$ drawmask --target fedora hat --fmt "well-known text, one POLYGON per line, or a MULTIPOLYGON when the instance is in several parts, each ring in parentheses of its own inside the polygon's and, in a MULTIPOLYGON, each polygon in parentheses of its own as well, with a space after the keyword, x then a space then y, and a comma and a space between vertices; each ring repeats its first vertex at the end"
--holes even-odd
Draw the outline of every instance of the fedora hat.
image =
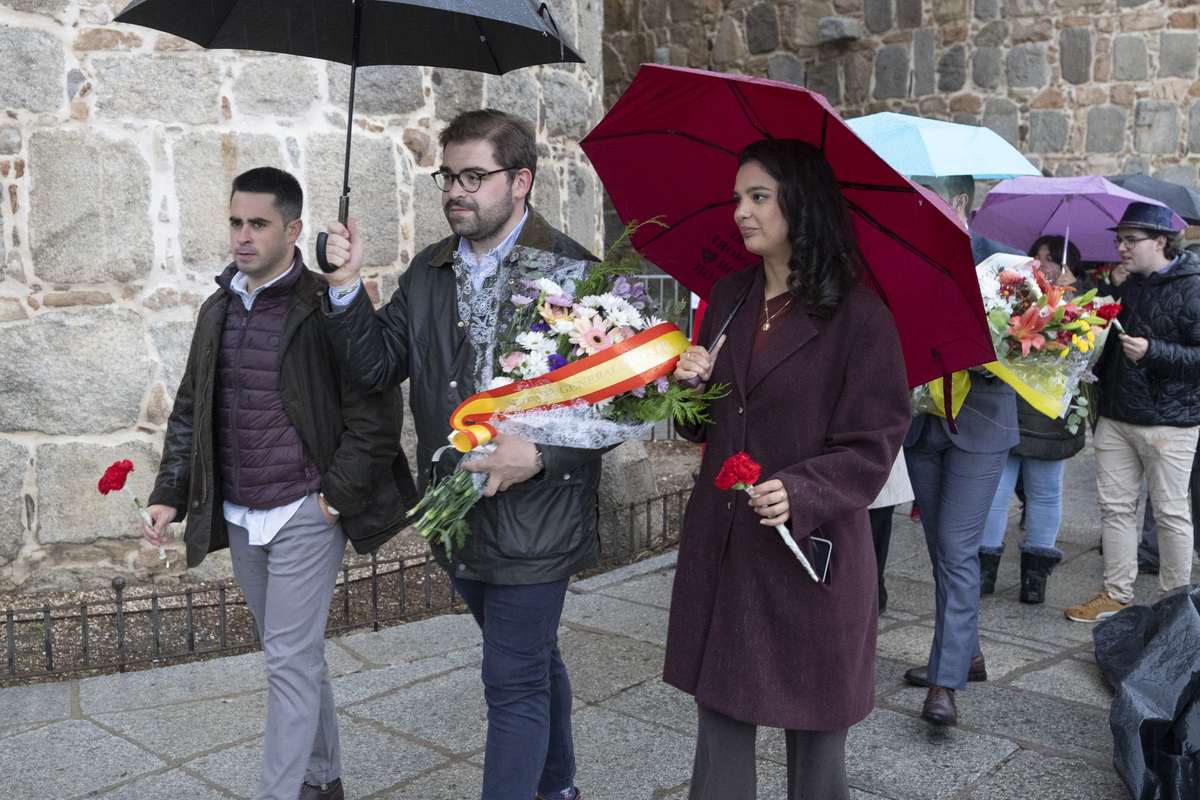
POLYGON ((1122 227, 1135 228, 1170 235, 1177 232, 1173 226, 1172 211, 1165 206, 1137 201, 1129 204, 1117 226, 1107 229, 1115 231, 1122 227))

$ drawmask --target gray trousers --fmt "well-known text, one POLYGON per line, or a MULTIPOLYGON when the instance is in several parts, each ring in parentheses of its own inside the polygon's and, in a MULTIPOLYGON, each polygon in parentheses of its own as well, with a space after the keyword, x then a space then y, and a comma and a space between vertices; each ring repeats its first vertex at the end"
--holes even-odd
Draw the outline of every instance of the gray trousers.
POLYGON ((346 543, 340 524, 329 525, 314 494, 309 496, 285 525, 266 546, 250 546, 246 529, 230 524, 228 529, 234 575, 253 614, 263 644, 268 682, 267 716, 261 775, 256 800, 296 800, 304 782, 319 786, 342 776, 336 710, 323 646, 327 616, 346 543))
MULTIPOLYGON (((698 736, 689 800, 756 800, 756 772, 755 749, 757 726, 736 720, 697 703, 699 715, 698 736)), ((845 744, 848 730, 830 731, 807 731, 785 730, 787 768, 787 800, 849 800, 849 791, 845 768, 845 744)))

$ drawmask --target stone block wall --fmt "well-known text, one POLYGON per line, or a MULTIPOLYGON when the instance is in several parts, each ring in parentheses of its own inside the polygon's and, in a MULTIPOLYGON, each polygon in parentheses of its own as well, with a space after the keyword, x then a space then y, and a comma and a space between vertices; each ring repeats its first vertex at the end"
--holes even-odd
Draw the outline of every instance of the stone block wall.
MULTIPOLYGON (((179 38, 112 22, 126 0, 0 0, 0 331, 0 588, 101 585, 114 575, 144 580, 164 573, 154 549, 140 543, 137 513, 127 496, 100 496, 95 485, 108 464, 126 457, 136 465, 128 484, 144 500, 153 484, 164 427, 185 361, 197 307, 215 288, 212 278, 228 263, 228 192, 233 176, 252 167, 272 164, 295 173, 307 192, 301 246, 310 264, 315 233, 336 215, 341 188, 349 67, 280 55, 203 50, 179 38)), ((553 17, 589 63, 532 68, 500 76, 409 66, 363 68, 358 74, 351 174, 351 213, 368 232, 366 282, 373 299, 387 296, 416 252, 448 233, 431 175, 438 161, 436 139, 445 121, 461 110, 493 105, 536 121, 541 161, 533 195, 536 209, 587 247, 600 250, 600 185, 576 142, 602 115, 601 33, 604 13, 597 0, 553 0, 553 17)))
POLYGON ((1057 176, 1143 172, 1195 187, 1200 159, 1200 86, 1197 69, 1200 17, 1197 5, 1187 0, 664 0, 607 0, 604 47, 605 103, 610 106, 645 61, 767 77, 804 86, 825 95, 847 118, 886 110, 991 127, 1047 172, 1057 176))

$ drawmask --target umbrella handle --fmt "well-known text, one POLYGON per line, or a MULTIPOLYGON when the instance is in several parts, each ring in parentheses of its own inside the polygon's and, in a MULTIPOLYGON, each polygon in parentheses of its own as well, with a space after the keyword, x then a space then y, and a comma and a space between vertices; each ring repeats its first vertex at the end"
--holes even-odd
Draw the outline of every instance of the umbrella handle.
MULTIPOLYGON (((720 339, 726 332, 734 317, 745 301, 753 284, 748 285, 739 298, 732 311, 718 330, 717 334, 713 338, 713 343, 707 347, 710 354, 720 339)), ((679 384, 685 388, 694 389, 698 388, 702 382, 698 375, 688 379, 680 380, 679 384)))
MULTIPOLYGON (((336 272, 338 268, 329 263, 326 256, 326 248, 328 237, 327 232, 321 232, 317 234, 315 246, 316 257, 318 265, 323 272, 328 273, 336 272)), ((348 195, 345 194, 341 196, 339 203, 339 222, 345 226, 348 218, 348 195)))

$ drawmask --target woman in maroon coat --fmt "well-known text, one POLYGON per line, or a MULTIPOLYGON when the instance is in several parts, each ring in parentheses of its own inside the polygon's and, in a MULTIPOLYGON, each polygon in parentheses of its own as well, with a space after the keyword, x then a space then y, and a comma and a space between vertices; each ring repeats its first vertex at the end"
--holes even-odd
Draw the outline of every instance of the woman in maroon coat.
POLYGON ((701 330, 702 343, 734 312, 726 337, 710 355, 703 347, 691 347, 680 359, 675 377, 724 384, 730 392, 711 406, 711 423, 681 433, 707 445, 699 477, 687 509, 673 593, 664 674, 664 681, 696 697, 700 723, 690 800, 750 800, 755 797, 754 741, 757 725, 786 729, 789 798, 848 798, 844 749, 847 730, 873 709, 877 579, 867 507, 883 486, 911 420, 903 357, 893 320, 881 300, 858 282, 862 261, 845 205, 827 161, 817 149, 798 140, 762 140, 743 150, 734 190, 735 218, 748 249, 764 259, 760 266, 724 277, 714 288, 701 330), (748 493, 717 490, 714 480, 727 458, 742 450, 762 465, 762 481, 748 493), (833 542, 826 580, 814 583, 773 529, 783 522, 812 563, 812 535, 833 542))

